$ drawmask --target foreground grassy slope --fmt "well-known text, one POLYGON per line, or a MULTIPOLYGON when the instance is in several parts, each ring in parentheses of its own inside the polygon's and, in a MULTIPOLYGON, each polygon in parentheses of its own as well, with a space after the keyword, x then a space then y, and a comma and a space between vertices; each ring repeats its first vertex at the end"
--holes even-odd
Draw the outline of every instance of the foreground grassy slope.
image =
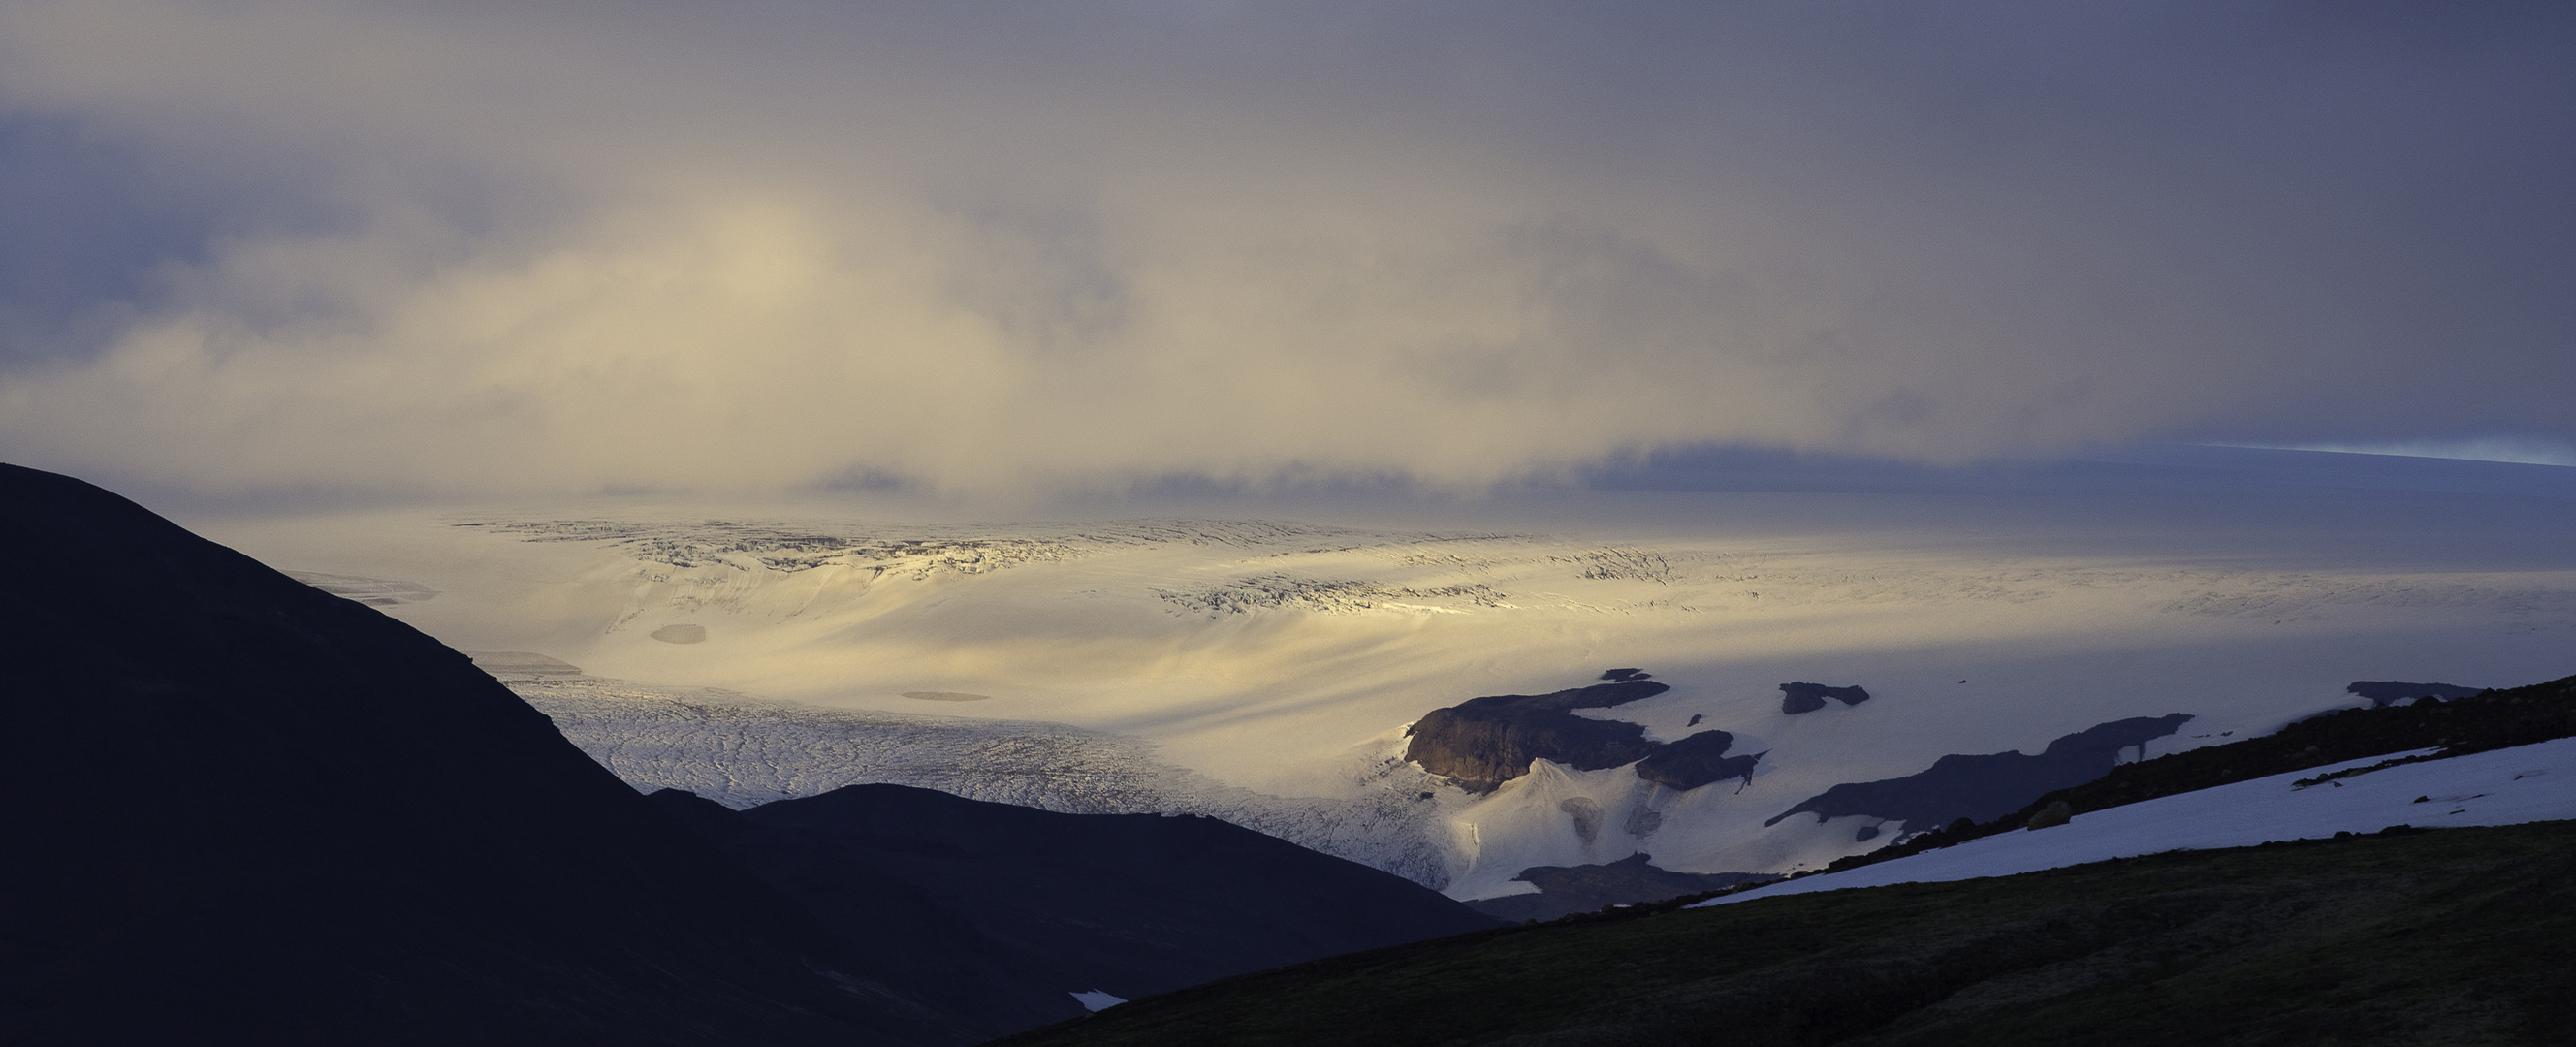
POLYGON ((1336 958, 1187 989, 1000 1041, 1009 1045, 1216 1044, 1586 1045, 1599 1044, 2557 1044, 2576 1023, 2576 822, 2498 828, 2446 830, 2114 861, 2006 878, 1820 893, 1626 918, 1600 917, 1485 933, 1336 958))

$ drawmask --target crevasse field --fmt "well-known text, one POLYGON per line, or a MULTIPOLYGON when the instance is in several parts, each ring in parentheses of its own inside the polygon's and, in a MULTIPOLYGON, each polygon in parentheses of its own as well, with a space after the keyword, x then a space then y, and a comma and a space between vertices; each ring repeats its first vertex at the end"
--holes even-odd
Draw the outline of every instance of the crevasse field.
POLYGON ((2343 687, 2361 679, 2508 687, 2576 671, 2576 469, 2310 452, 2184 447, 2053 465, 1951 472, 1745 458, 1644 468, 1470 498, 1159 496, 1015 515, 907 498, 820 497, 800 504, 673 503, 626 497, 574 504, 270 516, 178 515, 202 533, 402 619, 478 659, 638 788, 683 787, 739 807, 860 782, 897 782, 1064 811, 1208 813, 1414 878, 1465 900, 1524 891, 1523 868, 1610 862, 1641 852, 1677 872, 1789 872, 1883 845, 1897 825, 1864 816, 1768 820, 1836 784, 1912 775, 1947 753, 2039 752, 2051 739, 2115 719, 2183 712, 2194 718, 2145 755, 2251 734, 2355 700, 2343 687), (1753 775, 1684 791, 1641 781, 1630 767, 1581 771, 1544 762, 1489 795, 1468 794, 1403 761, 1406 727, 1429 710, 1478 696, 1575 688, 1611 667, 1642 667, 1672 691, 1587 715, 1639 722, 1656 741, 1716 727, 1738 736, 1732 753, 1764 753, 1753 775), (1872 701, 1786 716, 1777 687, 1790 680, 1868 688, 1872 701))

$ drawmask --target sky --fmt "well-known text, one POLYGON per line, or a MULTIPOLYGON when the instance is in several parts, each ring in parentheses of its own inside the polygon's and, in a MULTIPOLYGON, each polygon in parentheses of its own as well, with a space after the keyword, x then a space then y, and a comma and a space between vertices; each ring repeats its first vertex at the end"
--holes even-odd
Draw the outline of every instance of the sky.
POLYGON ((2553 4, 1168 2, 314 3, 9 0, 0 6, 0 459, 106 480, 231 496, 323 490, 424 498, 893 489, 970 493, 1388 481, 1456 491, 1727 447, 1953 466, 2183 442, 2576 462, 2576 12, 2553 4))

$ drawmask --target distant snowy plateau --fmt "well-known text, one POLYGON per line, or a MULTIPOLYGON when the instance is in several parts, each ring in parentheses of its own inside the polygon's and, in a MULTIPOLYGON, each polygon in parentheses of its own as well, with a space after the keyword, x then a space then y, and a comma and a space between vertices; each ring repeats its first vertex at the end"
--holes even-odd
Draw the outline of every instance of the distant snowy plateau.
POLYGON ((1782 873, 1877 848, 1915 828, 1901 811, 1816 801, 1836 786, 1915 776, 1946 756, 2048 753, 2052 742, 2118 721, 2158 720, 2100 748, 2105 765, 2265 732, 2304 716, 2361 702, 2345 684, 2372 678, 2504 687, 2576 673, 2576 560, 2563 501, 2467 487, 2428 494, 2410 485, 2255 482, 2226 472, 2153 490, 1579 492, 1389 527, 1201 517, 1011 525, 888 524, 847 505, 735 515, 607 502, 560 511, 190 520, 199 530, 468 650, 591 754, 638 789, 681 787, 738 808, 872 781, 1064 811, 1209 814, 1476 900, 1532 891, 1523 869, 1613 863, 1640 853, 1678 873, 1782 873), (1488 792, 1473 791, 1405 759, 1412 724, 1474 698, 1582 688, 1617 667, 1641 667, 1669 691, 1569 715, 1637 725, 1645 747, 1723 730, 1730 777, 1685 788, 1642 778, 1635 762, 1585 769, 1543 759, 1488 792), (1787 702, 1788 682, 1865 688, 1864 700, 1787 702))

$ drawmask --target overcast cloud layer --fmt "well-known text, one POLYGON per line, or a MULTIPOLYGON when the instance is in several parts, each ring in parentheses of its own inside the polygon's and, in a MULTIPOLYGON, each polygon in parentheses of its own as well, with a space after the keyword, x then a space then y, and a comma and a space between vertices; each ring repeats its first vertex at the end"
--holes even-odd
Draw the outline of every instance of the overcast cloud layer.
POLYGON ((22 463, 223 491, 309 486, 457 493, 761 489, 892 479, 951 491, 1099 487, 1179 474, 1263 482, 1375 475, 1468 486, 1664 447, 1722 442, 1951 462, 2153 440, 2400 446, 2576 440, 2576 60, 2564 5, 1042 3, 410 4, 10 0, 0 22, 0 455, 22 463))

